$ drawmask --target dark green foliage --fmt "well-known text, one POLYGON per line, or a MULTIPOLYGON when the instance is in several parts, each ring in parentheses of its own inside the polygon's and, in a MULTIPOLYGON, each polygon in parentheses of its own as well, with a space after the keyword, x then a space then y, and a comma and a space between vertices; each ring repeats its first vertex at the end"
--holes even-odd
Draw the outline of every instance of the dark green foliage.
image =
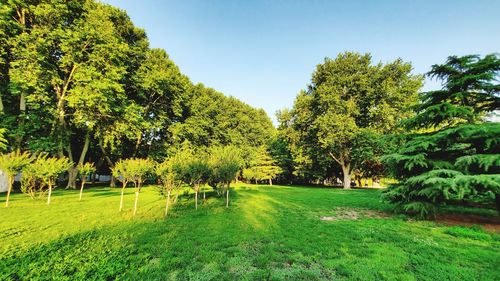
POLYGON ((7 141, 4 135, 6 131, 5 129, 0 128, 0 152, 1 152, 6 149, 7 149, 7 141))
POLYGON ((416 107, 417 113, 417 117, 407 120, 406 125, 412 128, 441 127, 448 127, 465 122, 470 123, 476 121, 487 113, 497 110, 500 106, 500 85, 498 81, 500 69, 500 57, 496 54, 490 54, 482 58, 478 55, 471 55, 459 57, 450 55, 445 64, 439 65, 433 65, 431 70, 427 75, 440 80, 445 81, 441 90, 426 92, 421 97, 421 103, 416 107))
POLYGON ((495 202, 500 212, 500 123, 483 121, 479 119, 490 112, 498 109, 498 84, 493 84, 500 71, 500 60, 493 54, 482 59, 477 56, 450 57, 445 65, 435 65, 429 74, 445 80, 443 90, 423 94, 418 114, 407 122, 415 128, 427 128, 430 132, 413 135, 410 140, 400 147, 399 152, 383 157, 391 173, 391 175, 399 181, 390 187, 384 197, 397 205, 398 209, 424 217, 431 216, 440 204, 457 200, 488 204, 495 202), (442 128, 433 132, 433 128, 442 128))

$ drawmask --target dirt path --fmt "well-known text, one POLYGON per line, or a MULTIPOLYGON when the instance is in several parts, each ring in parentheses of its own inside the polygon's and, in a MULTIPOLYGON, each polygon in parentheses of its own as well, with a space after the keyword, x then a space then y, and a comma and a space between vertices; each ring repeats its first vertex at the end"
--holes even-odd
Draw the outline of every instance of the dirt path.
POLYGON ((436 222, 441 223, 447 225, 469 226, 476 225, 481 225, 484 229, 489 231, 500 232, 500 218, 496 217, 487 217, 474 215, 458 214, 441 214, 436 216, 436 222))

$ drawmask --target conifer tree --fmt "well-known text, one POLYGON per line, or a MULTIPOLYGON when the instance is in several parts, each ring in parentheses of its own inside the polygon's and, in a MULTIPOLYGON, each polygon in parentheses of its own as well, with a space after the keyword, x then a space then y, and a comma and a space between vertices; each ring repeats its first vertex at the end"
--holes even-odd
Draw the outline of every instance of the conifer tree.
POLYGON ((413 129, 423 129, 425 133, 416 134, 394 154, 388 155, 383 158, 393 176, 399 181, 395 184, 390 186, 384 197, 396 204, 398 209, 424 217, 432 216, 439 205, 454 200, 489 202, 495 200, 497 208, 500 212, 500 141, 500 123, 489 121, 483 117, 498 110, 500 105, 500 85, 497 81, 500 73, 500 58, 494 54, 482 58, 476 55, 460 57, 449 57, 444 65, 434 65, 428 75, 443 80, 443 86, 441 90, 424 93, 421 98, 421 102, 417 107, 417 113, 415 117, 406 121, 406 125, 413 129))
POLYGON ((281 172, 281 168, 276 165, 275 161, 272 157, 267 150, 265 146, 262 146, 257 149, 254 160, 250 162, 250 167, 243 170, 243 177, 248 180, 253 180, 257 181, 268 180, 270 185, 272 185, 272 180, 281 172))

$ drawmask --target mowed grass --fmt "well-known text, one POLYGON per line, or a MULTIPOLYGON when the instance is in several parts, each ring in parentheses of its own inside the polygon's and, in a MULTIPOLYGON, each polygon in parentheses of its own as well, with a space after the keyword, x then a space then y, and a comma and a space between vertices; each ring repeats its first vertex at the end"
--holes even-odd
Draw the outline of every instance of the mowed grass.
POLYGON ((195 211, 192 194, 181 196, 166 220, 163 216, 164 201, 150 185, 141 192, 137 216, 132 218, 133 189, 127 189, 124 211, 118 212, 120 189, 100 188, 86 188, 82 202, 78 202, 78 191, 55 190, 50 207, 46 205, 45 200, 32 200, 21 194, 13 194, 10 208, 3 208, 5 194, 1 196, 0 243, 0 280, 50 279, 58 280, 347 280, 500 280, 500 235, 484 231, 479 227, 449 227, 426 221, 413 221, 401 216, 378 217, 327 221, 319 220, 323 216, 334 216, 339 208, 385 211, 390 207, 379 200, 380 190, 349 190, 276 186, 239 185, 231 194, 231 208, 225 208, 223 199, 212 196, 195 211))

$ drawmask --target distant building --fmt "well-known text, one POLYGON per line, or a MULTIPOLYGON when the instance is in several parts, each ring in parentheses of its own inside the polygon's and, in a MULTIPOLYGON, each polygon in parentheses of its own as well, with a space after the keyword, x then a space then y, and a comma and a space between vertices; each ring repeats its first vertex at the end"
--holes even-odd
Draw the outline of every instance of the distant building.
POLYGON ((7 192, 8 190, 8 179, 7 174, 0 170, 0 193, 7 192))

